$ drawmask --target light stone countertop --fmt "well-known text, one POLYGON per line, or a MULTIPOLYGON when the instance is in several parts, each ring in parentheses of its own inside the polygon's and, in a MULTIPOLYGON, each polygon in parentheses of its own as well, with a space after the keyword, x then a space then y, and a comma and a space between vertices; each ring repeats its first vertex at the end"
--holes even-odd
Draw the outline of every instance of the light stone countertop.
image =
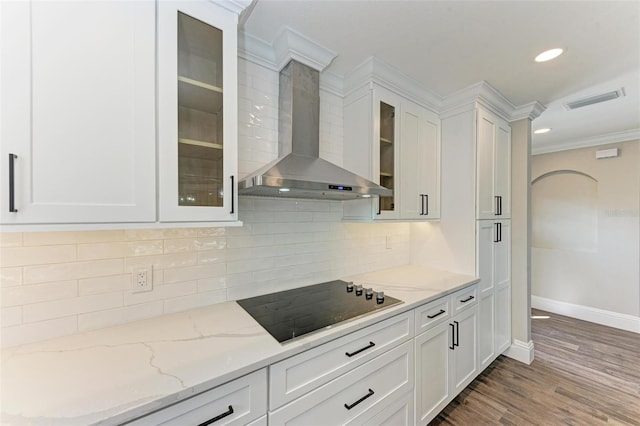
POLYGON ((343 278, 403 300, 402 304, 334 326, 284 344, 279 343, 259 325, 234 301, 197 309, 6 349, 2 351, 0 368, 1 414, 0 423, 4 425, 62 425, 115 424, 130 420, 187 397, 209 389, 321 344, 416 307, 476 282, 476 277, 410 265, 343 278))

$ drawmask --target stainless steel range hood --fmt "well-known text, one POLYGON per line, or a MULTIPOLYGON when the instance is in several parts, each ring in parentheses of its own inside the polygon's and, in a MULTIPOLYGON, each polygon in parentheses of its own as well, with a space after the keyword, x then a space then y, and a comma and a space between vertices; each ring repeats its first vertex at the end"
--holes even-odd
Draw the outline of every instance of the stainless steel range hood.
POLYGON ((323 159, 319 158, 319 72, 292 59, 280 72, 279 91, 279 158, 239 182, 239 194, 261 196, 295 198, 342 200, 357 199, 375 196, 392 196, 392 191, 323 159))

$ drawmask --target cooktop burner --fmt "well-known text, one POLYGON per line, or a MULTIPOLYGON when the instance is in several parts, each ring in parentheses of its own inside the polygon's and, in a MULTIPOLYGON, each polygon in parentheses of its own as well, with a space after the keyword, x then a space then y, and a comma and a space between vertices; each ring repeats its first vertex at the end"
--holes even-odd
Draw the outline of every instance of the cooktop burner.
POLYGON ((270 294, 240 300, 236 302, 244 309, 267 331, 277 340, 282 343, 323 328, 401 303, 402 301, 388 296, 381 292, 376 292, 369 288, 364 290, 361 285, 356 285, 351 282, 336 280, 328 282, 270 294))

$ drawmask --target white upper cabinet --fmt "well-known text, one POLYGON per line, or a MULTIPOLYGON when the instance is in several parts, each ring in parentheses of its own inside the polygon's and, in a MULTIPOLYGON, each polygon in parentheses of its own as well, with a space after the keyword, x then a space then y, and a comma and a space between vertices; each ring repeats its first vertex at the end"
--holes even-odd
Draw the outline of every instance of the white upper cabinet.
POLYGON ((401 183, 401 216, 405 219, 435 219, 440 217, 440 121, 438 116, 425 108, 411 102, 406 101, 402 103, 401 132, 402 137, 400 146, 401 152, 401 172, 403 177, 401 183))
POLYGON ((213 3, 206 1, 160 1, 158 5, 158 68, 159 190, 159 217, 161 222, 196 221, 237 221, 237 15, 213 3))
POLYGON ((497 116, 482 108, 478 108, 476 121, 477 141, 476 149, 477 161, 477 219, 510 218, 511 168, 511 130, 509 124, 497 116))
POLYGON ((1 27, 1 114, 0 219, 3 224, 34 224, 124 222, 152 222, 156 220, 155 151, 155 5, 154 1, 68 2, 4 2, 0 3, 1 27))
POLYGON ((344 111, 344 167, 393 191, 393 196, 364 200, 349 201, 344 203, 344 220, 415 220, 438 219, 440 214, 440 118, 427 109, 405 98, 376 84, 363 86, 346 97, 344 111))

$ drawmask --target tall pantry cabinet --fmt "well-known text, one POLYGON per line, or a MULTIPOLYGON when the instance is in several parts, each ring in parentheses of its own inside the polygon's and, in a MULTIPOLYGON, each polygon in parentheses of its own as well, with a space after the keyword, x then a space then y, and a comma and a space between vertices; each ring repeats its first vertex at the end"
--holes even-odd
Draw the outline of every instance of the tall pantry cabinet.
POLYGON ((480 277, 478 309, 478 352, 480 369, 484 368, 511 345, 511 280, 510 233, 511 129, 506 121, 479 105, 476 110, 476 230, 476 274, 480 277))

